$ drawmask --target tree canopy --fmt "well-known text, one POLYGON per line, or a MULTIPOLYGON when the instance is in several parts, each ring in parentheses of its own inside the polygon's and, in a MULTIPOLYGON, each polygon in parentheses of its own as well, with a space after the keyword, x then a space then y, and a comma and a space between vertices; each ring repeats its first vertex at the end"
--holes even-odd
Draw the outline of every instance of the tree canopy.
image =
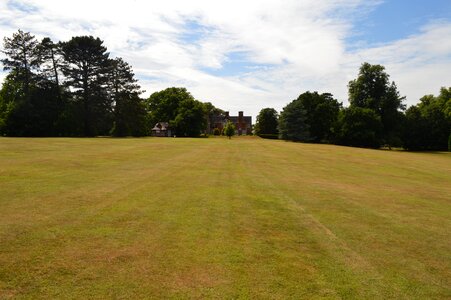
POLYGON ((31 34, 20 30, 11 37, 4 38, 3 52, 7 57, 1 60, 4 69, 10 71, 1 89, 0 106, 0 134, 16 136, 42 136, 81 135, 85 136, 106 135, 111 132, 115 135, 146 135, 145 109, 136 80, 130 66, 120 58, 110 59, 102 40, 89 36, 72 37, 69 41, 55 43, 49 38, 45 38, 40 42, 31 34))
POLYGON ((349 98, 350 106, 371 109, 380 117, 382 124, 382 132, 380 144, 392 144, 399 137, 401 128, 400 126, 402 117, 399 112, 405 110, 405 105, 402 103, 405 97, 401 97, 394 82, 389 81, 389 76, 385 71, 385 67, 378 65, 372 65, 368 63, 363 63, 360 68, 359 73, 357 78, 349 82, 348 86, 349 90, 349 98))
MULTIPOLYGON (((179 136, 198 136, 203 133, 210 134, 214 126, 223 127, 217 122, 225 118, 224 111, 216 107, 210 102, 203 103, 197 100, 184 87, 171 87, 152 94, 146 99, 141 98, 142 91, 129 64, 120 57, 111 58, 107 48, 101 39, 93 36, 76 36, 67 41, 55 42, 46 37, 39 41, 30 33, 19 30, 11 36, 3 39, 3 57, 1 61, 4 70, 9 71, 0 89, 0 134, 11 136, 89 136, 102 135, 125 136, 140 136, 150 134, 150 129, 158 122, 169 122, 172 131, 179 136)), ((256 135, 306 142, 329 142, 360 147, 401 146, 409 150, 444 150, 451 146, 451 88, 441 88, 439 96, 425 95, 418 103, 405 111, 404 99, 383 66, 364 63, 360 67, 357 77, 348 83, 349 107, 345 108, 330 93, 304 92, 284 107, 280 116, 274 108, 263 108, 258 115, 255 130, 256 135)), ((230 133, 233 127, 231 123, 226 125, 230 133)))
POLYGON ((440 92, 439 96, 427 95, 421 98, 418 104, 409 108, 406 112, 406 118, 403 136, 404 148, 411 150, 448 150, 448 142, 451 137, 451 88, 442 88, 440 92))
POLYGON ((380 118, 373 109, 363 108, 354 106, 350 106, 340 112, 338 123, 337 138, 338 144, 359 147, 378 148, 380 145, 380 140, 382 132, 382 123, 380 118))
POLYGON ((114 123, 111 132, 112 136, 141 136, 146 134, 149 126, 146 125, 146 112, 144 104, 138 96, 143 92, 134 77, 133 71, 130 65, 121 58, 114 58, 110 63, 109 75, 111 79, 109 87, 115 109, 114 110, 114 123))
POLYGON ((297 100, 300 102, 305 111, 306 117, 305 123, 306 123, 309 129, 309 136, 308 140, 314 142, 328 141, 331 136, 333 126, 337 120, 338 115, 341 105, 337 100, 333 98, 332 94, 328 93, 319 94, 318 92, 311 92, 307 91, 299 96, 297 100))
POLYGON ((307 124, 307 120, 306 111, 301 101, 297 99, 298 100, 294 100, 284 107, 281 113, 279 118, 278 127, 279 135, 281 139, 296 141, 309 141, 310 139, 309 125, 307 124))
POLYGON ((194 97, 188 92, 186 88, 171 87, 164 90, 152 93, 146 101, 147 110, 149 111, 149 119, 152 124, 159 122, 169 122, 175 120, 180 103, 185 100, 194 100, 194 97))
POLYGON ((205 104, 197 100, 188 92, 186 88, 172 87, 161 91, 153 93, 146 101, 147 108, 149 112, 149 119, 152 124, 156 124, 158 122, 169 122, 177 136, 199 136, 206 128, 209 111, 214 111, 214 107, 211 103, 205 104))
POLYGON ((27 32, 23 32, 22 30, 18 30, 18 32, 13 34, 11 38, 5 36, 4 41, 3 52, 7 57, 1 60, 5 70, 12 70, 10 80, 14 80, 22 85, 24 96, 28 98, 30 95, 30 85, 32 84, 33 76, 33 72, 39 68, 40 57, 39 54, 38 42, 34 36, 27 32))
POLYGON ((260 135, 277 135, 278 133, 278 128, 277 130, 278 122, 278 112, 273 108, 263 108, 259 113, 257 117, 255 128, 255 134, 260 135))
POLYGON ((107 86, 109 78, 108 76, 110 65, 109 54, 101 39, 90 36, 79 36, 73 38, 67 42, 62 43, 62 53, 64 58, 64 62, 62 70, 66 78, 66 85, 72 87, 74 95, 74 100, 80 104, 83 122, 83 133, 86 137, 104 133, 110 131, 106 124, 111 120, 112 104, 112 98, 108 96, 107 86))
POLYGON ((227 122, 223 130, 225 135, 226 135, 230 140, 232 136, 235 135, 235 130, 236 130, 235 126, 232 122, 228 121, 227 122))
POLYGON ((171 120, 177 135, 182 136, 192 137, 199 136, 203 130, 205 130, 207 122, 205 115, 205 109, 203 104, 199 101, 192 99, 186 99, 181 101, 177 110, 177 114, 174 120, 171 120))

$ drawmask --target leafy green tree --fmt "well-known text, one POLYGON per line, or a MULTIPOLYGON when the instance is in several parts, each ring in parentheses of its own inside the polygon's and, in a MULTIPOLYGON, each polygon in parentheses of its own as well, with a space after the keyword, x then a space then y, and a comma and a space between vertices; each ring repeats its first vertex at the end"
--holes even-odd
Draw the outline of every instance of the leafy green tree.
POLYGON ((370 109, 374 111, 380 118, 383 126, 382 133, 383 142, 390 145, 397 140, 401 129, 401 114, 398 112, 405 109, 405 105, 402 103, 405 97, 401 97, 394 82, 389 82, 389 75, 385 72, 385 68, 380 65, 372 65, 368 63, 363 63, 360 68, 358 77, 354 80, 350 81, 348 86, 349 90, 349 96, 350 106, 370 109))
POLYGON ((109 54, 101 39, 90 36, 77 36, 66 42, 62 43, 61 49, 64 60, 62 71, 66 78, 66 84, 73 92, 73 100, 81 106, 81 111, 83 123, 83 135, 90 136, 107 133, 111 129, 112 111, 112 100, 108 92, 108 86, 110 66, 109 54))
POLYGON ((300 100, 294 100, 282 109, 283 110, 280 115, 278 125, 279 137, 284 140, 301 141, 309 141, 310 139, 309 127, 306 121, 307 121, 306 111, 300 100))
POLYGON ((55 123, 58 118, 55 99, 56 95, 52 94, 53 89, 42 83, 38 87, 35 83, 29 86, 29 97, 25 96, 24 86, 14 75, 14 71, 7 75, 0 91, 0 132, 5 135, 12 136, 52 136, 56 134, 56 128, 55 123))
POLYGON ((203 103, 206 116, 207 124, 207 132, 208 134, 213 133, 214 135, 214 128, 211 127, 214 126, 215 120, 215 118, 224 114, 223 110, 216 107, 211 103, 210 102, 206 102, 204 103, 203 103))
POLYGON ((278 112, 273 108, 263 108, 259 113, 257 117, 257 119, 255 127, 255 133, 258 135, 277 135, 278 133, 277 127, 278 125, 278 112))
POLYGON ((158 122, 168 122, 175 119, 177 115, 177 111, 179 106, 182 101, 187 100, 194 100, 194 97, 188 92, 186 88, 171 87, 161 91, 153 93, 145 102, 149 113, 149 119, 152 126, 158 122))
POLYGON ((145 105, 137 93, 129 93, 123 92, 118 94, 116 100, 118 101, 115 106, 114 121, 111 131, 111 135, 120 137, 121 136, 143 136, 148 134, 148 128, 145 105))
POLYGON ((358 107, 354 106, 350 106, 340 112, 338 123, 338 133, 337 131, 338 144, 352 146, 374 148, 378 148, 380 144, 383 126, 380 118, 375 111, 371 109, 358 107))
POLYGON ((204 104, 194 99, 194 97, 184 88, 171 87, 159 92, 153 93, 146 101, 147 109, 149 113, 149 119, 152 125, 158 122, 169 122, 178 136, 196 136, 200 135, 201 131, 205 130, 207 123, 207 113, 204 104))
POLYGON ((403 136, 403 148, 410 150, 419 150, 427 148, 428 141, 428 137, 429 125, 426 119, 422 114, 420 108, 417 106, 412 106, 407 109, 405 116, 405 120, 403 136))
POLYGON ((207 124, 205 114, 204 105, 199 101, 192 99, 186 99, 181 101, 177 110, 177 114, 174 120, 171 122, 174 127, 176 132, 178 136, 194 137, 199 136, 201 132, 205 129, 207 124))
POLYGON ((229 121, 227 121, 227 122, 223 129, 224 135, 226 135, 230 140, 232 136, 235 135, 235 127, 233 123, 229 121))
POLYGON ((336 123, 341 105, 337 100, 333 98, 332 94, 328 93, 319 94, 318 92, 311 92, 307 91, 299 96, 297 100, 300 102, 305 112, 306 117, 305 122, 309 129, 309 140, 315 142, 327 141, 330 140, 333 125, 336 123))
POLYGON ((114 122, 111 134, 115 136, 127 136, 131 135, 136 136, 140 136, 145 135, 147 127, 146 124, 146 110, 143 102, 139 96, 142 92, 134 76, 131 66, 121 58, 116 58, 110 61, 111 66, 110 68, 109 81, 113 103, 114 103, 114 122))
POLYGON ((447 150, 448 146, 447 144, 451 131, 451 88, 442 88, 438 97, 431 95, 427 95, 421 98, 419 104, 412 106, 406 111, 405 118, 404 134, 403 136, 404 148, 411 150, 447 150))
POLYGON ((19 110, 22 106, 27 104, 24 99, 25 99, 23 88, 23 85, 19 82, 15 80, 15 76, 11 73, 7 75, 2 85, 0 92, 0 133, 3 135, 20 135, 21 128, 24 124, 20 124, 20 121, 27 121, 27 120, 17 120, 20 115, 19 110))

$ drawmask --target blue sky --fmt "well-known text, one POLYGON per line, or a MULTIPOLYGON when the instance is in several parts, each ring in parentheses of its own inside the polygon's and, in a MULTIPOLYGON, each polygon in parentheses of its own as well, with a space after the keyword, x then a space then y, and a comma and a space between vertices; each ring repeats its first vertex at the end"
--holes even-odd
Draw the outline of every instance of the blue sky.
MULTIPOLYGON (((76 35, 94 35, 103 39, 112 56, 121 56, 132 65, 146 95, 171 86, 185 86, 199 100, 212 102, 217 106, 233 113, 242 110, 254 117, 263 107, 273 107, 280 110, 290 101, 306 90, 332 93, 338 99, 347 105, 347 83, 357 75, 360 64, 366 62, 384 65, 409 105, 417 103, 420 97, 426 94, 437 94, 441 86, 451 86, 451 27, 451 1, 390 0, 334 0, 328 1, 306 0, 237 0, 219 1, 197 0, 186 1, 178 0, 154 1, 137 0, 125 1, 89 0, 67 1, 38 0, 0 0, 0 36, 11 36, 18 28, 33 33, 40 39, 46 35, 57 41, 67 40, 76 35)), ((0 81, 6 74, 0 72, 0 81)))
POLYGON ((392 0, 390 1, 385 1, 379 5, 375 6, 365 17, 355 21, 354 24, 356 30, 361 31, 356 36, 351 38, 351 41, 357 41, 362 40, 369 44, 386 43, 402 39, 411 35, 418 34, 421 28, 431 22, 447 21, 451 20, 451 1, 447 0, 392 0))

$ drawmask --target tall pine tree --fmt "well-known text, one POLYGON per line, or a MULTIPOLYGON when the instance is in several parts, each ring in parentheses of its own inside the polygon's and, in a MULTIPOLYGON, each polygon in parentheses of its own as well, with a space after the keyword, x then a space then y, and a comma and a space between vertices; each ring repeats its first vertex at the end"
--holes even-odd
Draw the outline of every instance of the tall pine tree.
POLYGON ((110 134, 117 136, 140 136, 146 134, 146 127, 145 122, 146 112, 143 101, 139 96, 142 92, 135 78, 131 66, 121 58, 116 58, 110 61, 111 68, 109 78, 112 99, 114 104, 114 124, 110 134))
POLYGON ((37 123, 39 117, 36 112, 36 105, 33 105, 33 94, 37 96, 36 90, 38 76, 36 74, 40 64, 38 42, 34 36, 29 33, 20 30, 11 37, 4 37, 3 52, 7 58, 2 59, 3 69, 10 72, 5 80, 2 90, 2 98, 0 107, 6 108, 1 114, 3 124, 0 129, 3 134, 15 136, 32 136, 39 135, 37 123))
MULTIPOLYGON (((44 37, 39 45, 39 54, 40 58, 41 68, 42 77, 47 80, 53 83, 54 87, 58 90, 60 90, 60 81, 59 70, 61 67, 62 56, 61 58, 60 44, 55 44, 49 37, 44 37)), ((58 100, 61 101, 60 97, 58 100)))
POLYGON ((8 57, 1 60, 5 70, 11 70, 15 80, 22 84, 25 97, 30 98, 30 86, 34 78, 33 70, 36 70, 39 66, 39 55, 38 42, 35 37, 28 32, 23 32, 22 30, 18 30, 18 32, 13 34, 12 38, 4 37, 4 49, 2 52, 8 57))
POLYGON ((112 101, 108 89, 108 84, 110 68, 109 54, 101 39, 90 36, 79 36, 73 38, 67 42, 62 43, 62 52, 64 59, 64 63, 62 69, 63 73, 66 77, 66 84, 73 91, 74 97, 74 101, 80 105, 81 116, 83 123, 83 135, 90 136, 107 133, 111 127, 112 101))

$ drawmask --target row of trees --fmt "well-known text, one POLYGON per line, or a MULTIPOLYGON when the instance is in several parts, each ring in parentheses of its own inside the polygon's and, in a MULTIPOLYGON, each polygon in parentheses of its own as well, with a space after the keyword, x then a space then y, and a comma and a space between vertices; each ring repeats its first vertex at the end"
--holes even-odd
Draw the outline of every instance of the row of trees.
MULTIPOLYGON (((170 88, 153 94, 147 99, 140 98, 142 91, 135 78, 131 66, 121 58, 111 58, 101 39, 90 36, 78 36, 67 41, 55 43, 48 37, 38 41, 31 33, 20 31, 4 39, 3 53, 7 56, 1 61, 5 70, 9 71, 0 91, 0 134, 11 136, 93 136, 97 135, 132 136, 148 135, 152 126, 159 121, 169 122, 173 131, 179 136, 197 136, 212 124, 217 116, 225 113, 211 104, 198 101, 184 88, 170 88)), ((266 108, 259 113, 255 130, 259 136, 309 142, 323 142, 362 147, 399 146, 412 150, 445 150, 450 139, 451 117, 451 88, 442 88, 438 97, 430 95, 424 96, 418 104, 406 110, 395 83, 391 82, 383 66, 363 63, 357 78, 348 83, 350 107, 345 108, 329 93, 306 92, 287 105, 279 115, 274 109, 266 108)))
POLYGON ((417 150, 417 149, 428 150, 444 150, 447 146, 449 151, 451 151, 451 88, 442 88, 438 96, 428 95, 422 97, 417 105, 411 107, 406 111, 403 135, 404 147, 408 149, 417 150))
POLYGON ((357 78, 349 82, 349 107, 345 108, 330 93, 305 92, 287 105, 279 115, 276 110, 269 108, 262 109, 257 118, 256 133, 263 137, 278 138, 295 141, 332 143, 352 146, 378 148, 382 146, 401 146, 410 150, 446 150, 451 139, 451 88, 442 88, 438 97, 430 95, 424 96, 418 104, 409 108, 405 112, 404 97, 400 96, 395 83, 389 81, 389 77, 383 66, 364 63, 361 67, 357 78))
POLYGON ((110 58, 106 48, 100 39, 89 36, 74 37, 66 42, 54 43, 49 37, 39 41, 29 33, 20 30, 9 38, 5 38, 3 51, 7 58, 1 60, 5 70, 10 70, 0 91, 0 133, 12 136, 50 136, 71 135, 88 136, 111 134, 116 135, 144 135, 146 113, 144 104, 139 96, 142 92, 130 66, 120 58, 110 58))
POLYGON ((205 128, 208 120, 213 114, 222 112, 211 104, 198 101, 184 88, 170 88, 153 94, 147 99, 140 98, 142 91, 135 78, 131 66, 121 58, 111 58, 101 39, 90 36, 82 36, 74 37, 68 41, 55 43, 48 37, 39 41, 29 33, 20 30, 11 37, 4 38, 3 54, 7 57, 1 60, 4 70, 9 71, 0 91, 0 134, 10 136, 94 136, 98 135, 131 136, 148 135, 152 126, 157 122, 164 121, 170 122, 174 132, 181 136, 198 136, 205 128))

